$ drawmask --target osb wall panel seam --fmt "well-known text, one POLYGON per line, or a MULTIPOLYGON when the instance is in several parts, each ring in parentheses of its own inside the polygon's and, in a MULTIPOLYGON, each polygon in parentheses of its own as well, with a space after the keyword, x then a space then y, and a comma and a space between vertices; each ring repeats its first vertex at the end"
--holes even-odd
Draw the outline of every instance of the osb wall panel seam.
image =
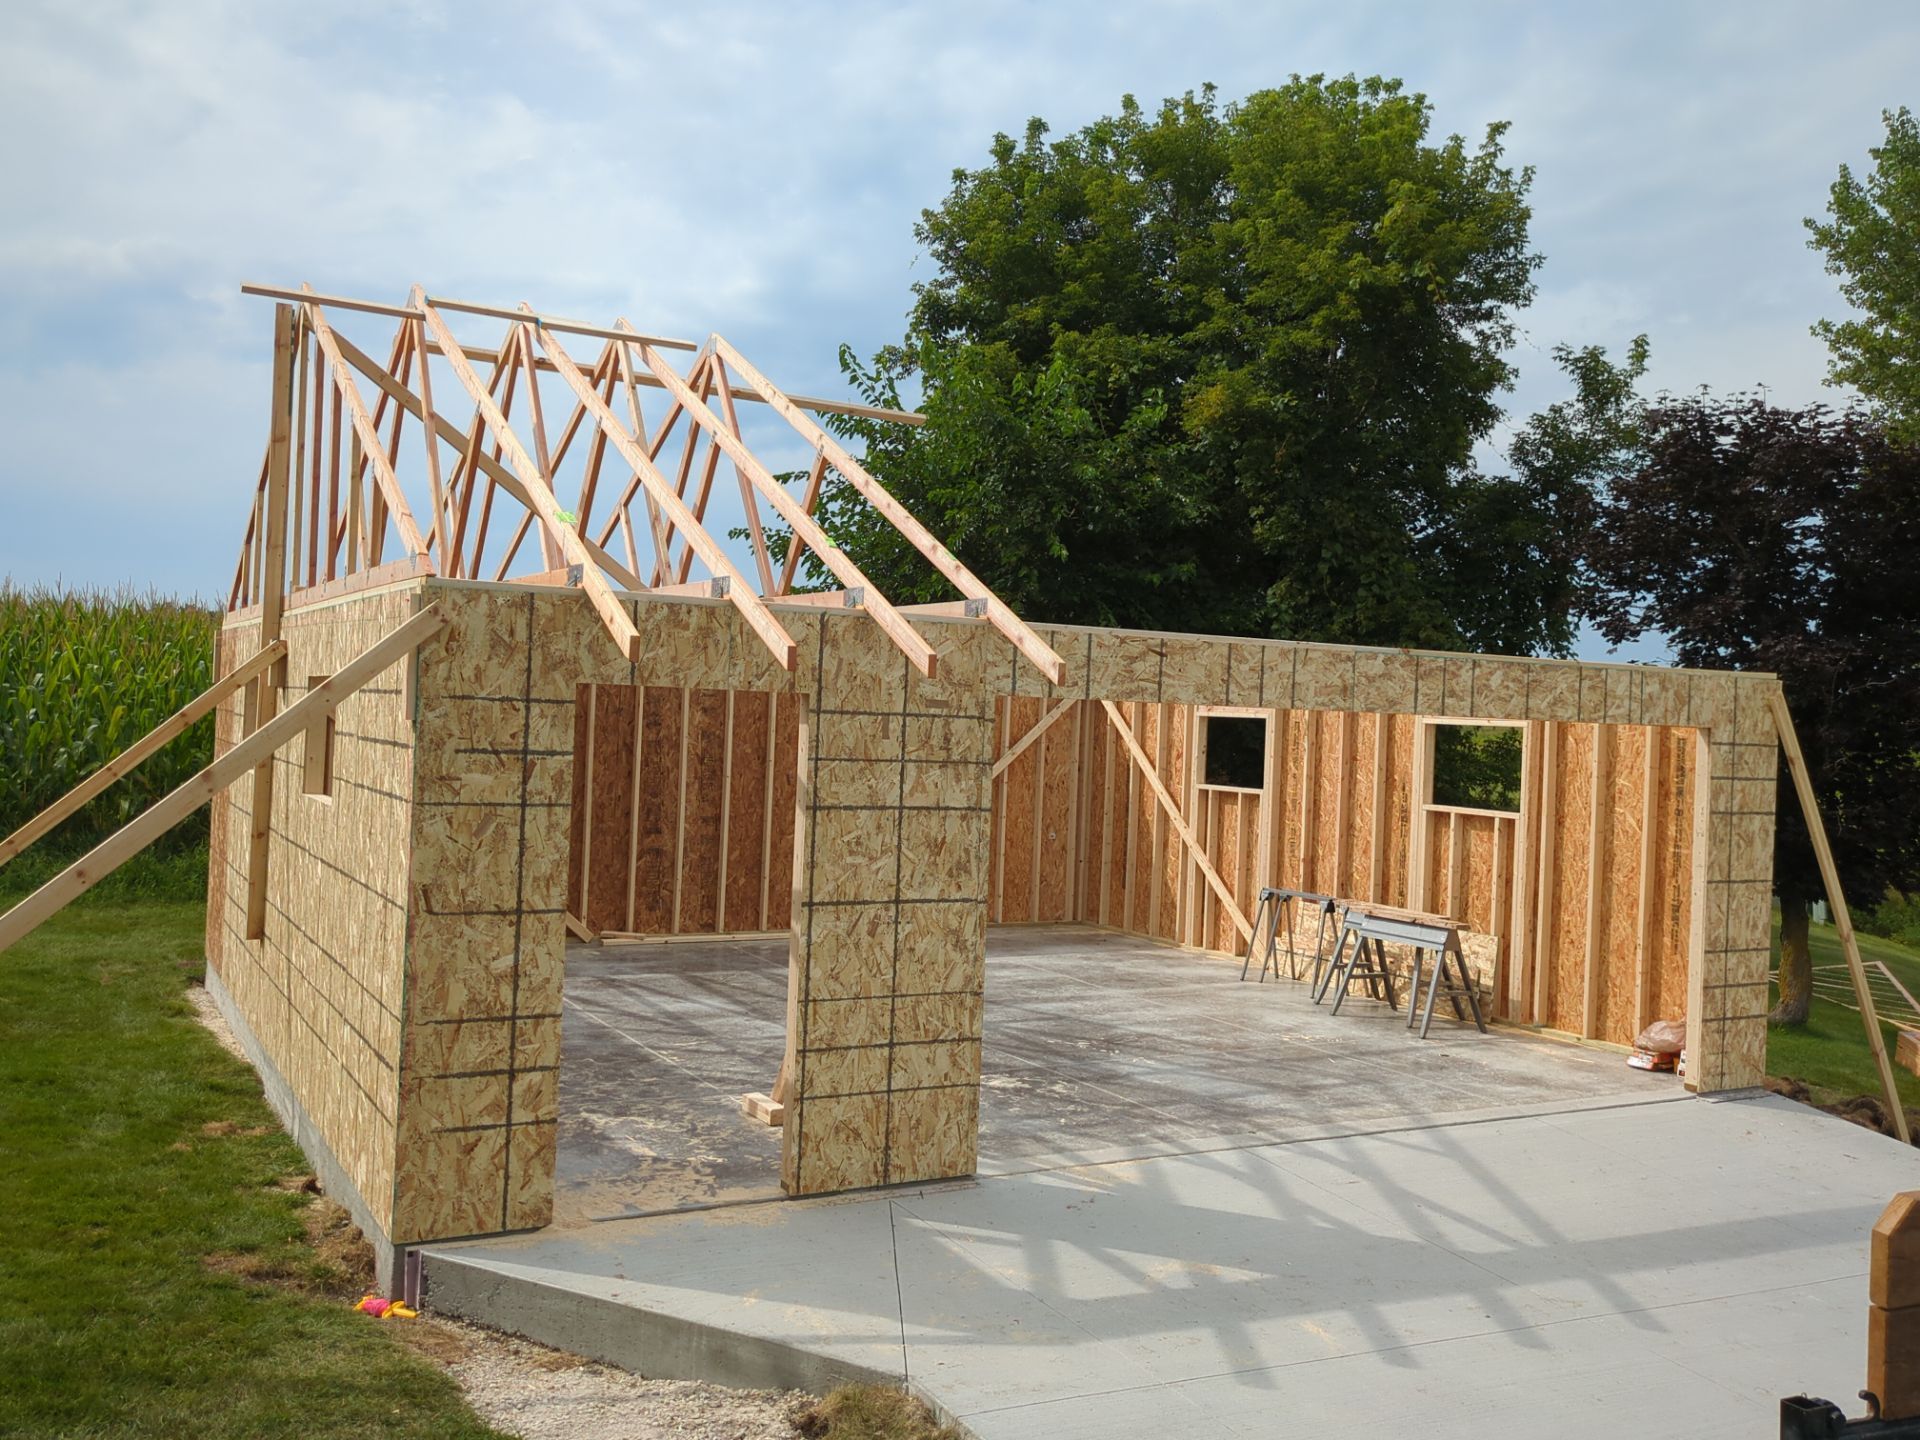
MULTIPOLYGON (((343 702, 334 721, 332 794, 323 798, 302 793, 304 741, 297 740, 276 756, 263 939, 246 938, 247 840, 252 821, 250 776, 214 801, 207 958, 378 1222, 390 1223, 395 1169, 408 818, 412 785, 411 704, 413 662, 407 659, 343 702)), ((412 614, 418 606, 417 585, 376 591, 290 612, 283 627, 290 647, 285 698, 298 699, 316 675, 330 674, 412 614)), ((258 621, 228 622, 221 639, 223 668, 254 647, 258 621)), ((216 718, 217 749, 228 749, 241 732, 244 694, 222 706, 216 718)))
POLYGON ((985 686, 964 684, 969 654, 976 665, 982 646, 967 636, 967 651, 942 652, 943 680, 925 683, 863 617, 835 618, 816 631, 810 713, 808 839, 799 892, 792 1004, 796 1099, 786 1110, 782 1184, 794 1195, 972 1173, 975 1157, 989 826, 988 773, 994 726, 985 686))
POLYGON ((497 594, 433 585, 430 596, 449 610, 451 628, 423 665, 421 679, 421 774, 414 832, 400 1135, 409 1163, 396 1199, 396 1239, 414 1240, 527 1228, 547 1223, 552 1205, 565 905, 573 781, 574 699, 578 684, 632 682, 635 666, 619 658, 593 615, 550 593, 497 594))

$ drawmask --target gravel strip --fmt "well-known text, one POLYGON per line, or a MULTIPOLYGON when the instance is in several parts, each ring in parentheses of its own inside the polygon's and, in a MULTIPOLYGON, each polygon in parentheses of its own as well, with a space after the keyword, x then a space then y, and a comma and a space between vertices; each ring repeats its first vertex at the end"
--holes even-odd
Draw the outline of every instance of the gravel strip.
POLYGON ((249 1058, 207 989, 197 982, 187 988, 186 995, 196 1011, 200 1022, 230 1054, 250 1064, 249 1058))
POLYGON ((424 1315, 417 1320, 392 1322, 406 1341, 447 1368, 462 1387, 469 1402, 488 1424, 525 1440, 773 1440, 794 1440, 797 1434, 786 1417, 803 1396, 791 1392, 735 1390, 702 1383, 644 1379, 633 1374, 458 1321, 424 1315))

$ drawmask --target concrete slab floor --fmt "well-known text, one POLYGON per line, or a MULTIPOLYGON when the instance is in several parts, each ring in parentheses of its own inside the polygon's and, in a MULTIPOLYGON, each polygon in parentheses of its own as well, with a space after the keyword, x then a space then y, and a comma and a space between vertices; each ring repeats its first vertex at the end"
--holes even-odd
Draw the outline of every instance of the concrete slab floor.
MULTIPOLYGON (((1611 1097, 1661 1098, 1679 1093, 1676 1081, 1628 1070, 1619 1054, 1501 1030, 1485 1036, 1438 1015, 1426 1042, 1407 1032, 1404 1013, 1356 996, 1336 1015, 1312 1004, 1304 984, 1238 982, 1239 965, 1131 936, 1062 925, 990 930, 984 1027, 980 1173, 1009 1173, 1154 1155, 1194 1153, 1350 1129, 1370 1119, 1408 1124, 1502 1107, 1611 1097)), ((787 944, 783 941, 713 941, 569 947, 560 1080, 557 1223, 568 1224, 778 1195, 779 1133, 740 1115, 738 1097, 773 1084, 783 1045, 787 944)))
POLYGON ((626 1363, 664 1364, 677 1336, 699 1341, 712 1363, 764 1365, 777 1352, 903 1378, 985 1440, 1153 1435, 1418 1434, 1425 1440, 1497 1436, 1607 1437, 1652 1432, 1732 1437, 1774 1433, 1779 1396, 1804 1390, 1849 1404, 1864 1375, 1869 1229, 1891 1194, 1920 1186, 1920 1152, 1774 1096, 1719 1102, 1676 1096, 1625 1103, 1573 1101, 1495 1116, 1417 1121, 1368 1133, 1024 1174, 817 1201, 755 1204, 428 1250, 428 1303, 591 1347, 630 1313, 654 1327, 626 1363))

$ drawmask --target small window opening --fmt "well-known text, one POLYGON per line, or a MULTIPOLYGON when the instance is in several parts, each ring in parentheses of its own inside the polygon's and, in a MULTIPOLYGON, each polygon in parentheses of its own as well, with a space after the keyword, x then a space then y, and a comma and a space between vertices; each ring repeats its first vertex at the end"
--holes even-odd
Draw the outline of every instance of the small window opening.
MULTIPOLYGON (((333 792, 334 717, 330 712, 315 720, 304 733, 303 791, 306 795, 324 798, 331 797, 333 792)), ((327 675, 309 677, 309 692, 327 680, 327 675)))
POLYGON ((1434 733, 1432 804, 1447 806, 1518 812, 1520 805, 1524 730, 1509 726, 1437 725, 1434 733))
POLYGON ((1204 716, 1204 784, 1257 790, 1265 788, 1265 777, 1267 721, 1263 718, 1233 716, 1204 716))

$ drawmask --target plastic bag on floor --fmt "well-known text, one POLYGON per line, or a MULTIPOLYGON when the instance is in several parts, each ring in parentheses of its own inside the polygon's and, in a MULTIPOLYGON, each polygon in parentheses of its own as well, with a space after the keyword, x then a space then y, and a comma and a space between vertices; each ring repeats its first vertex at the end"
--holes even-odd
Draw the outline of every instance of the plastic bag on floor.
POLYGON ((1676 1055, 1685 1047, 1686 1027, 1684 1021, 1674 1020, 1656 1020, 1644 1028, 1634 1043, 1636 1049, 1664 1055, 1676 1055))

